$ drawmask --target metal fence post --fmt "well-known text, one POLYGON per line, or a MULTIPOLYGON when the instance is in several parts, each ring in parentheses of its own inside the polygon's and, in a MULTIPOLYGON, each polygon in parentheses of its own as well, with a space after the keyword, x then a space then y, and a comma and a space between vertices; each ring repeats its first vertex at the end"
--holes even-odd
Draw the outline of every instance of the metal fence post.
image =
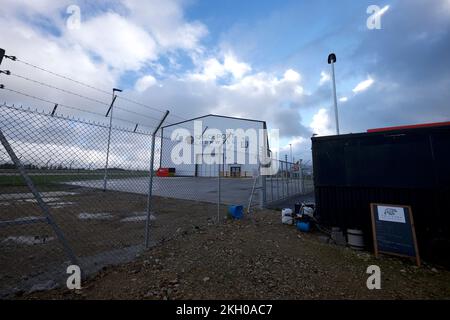
MULTIPOLYGON (((285 187, 286 175, 286 170, 287 169, 283 168, 282 175, 282 185, 283 195, 283 199, 287 198, 286 197, 286 195, 285 190, 287 193, 287 188, 285 188, 286 186, 285 187)), ((282 168, 284 163, 285 162, 282 162, 282 168)))
POLYGON ((288 162, 286 162, 286 179, 287 193, 287 197, 291 196, 290 195, 290 190, 289 183, 290 185, 291 176, 290 167, 288 162))
POLYGON ((272 174, 270 178, 271 192, 271 200, 273 203, 273 196, 274 198, 273 191, 273 176, 272 174))
POLYGON ((261 209, 265 208, 267 203, 267 199, 266 192, 267 192, 266 177, 265 175, 260 175, 261 179, 261 187, 262 193, 260 199, 260 207, 261 209))
MULTIPOLYGON (((279 181, 280 170, 278 170, 276 176, 276 184, 277 182, 276 186, 277 188, 276 187, 277 191, 277 200, 280 199, 279 181)), ((278 159, 277 161, 279 161, 279 165, 281 165, 281 163, 278 159)), ((282 169, 281 167, 281 171, 282 173, 282 169)))
POLYGON ((220 162, 218 165, 218 190, 217 207, 217 223, 219 223, 220 219, 220 212, 221 194, 221 184, 220 167, 220 162))
MULTIPOLYGON (((149 248, 149 233, 151 213, 151 201, 153 182, 154 161, 155 145, 156 135, 158 131, 167 117, 169 113, 167 110, 157 127, 154 131, 152 135, 151 153, 150 158, 150 169, 149 186, 147 202, 147 213, 145 233, 145 248, 149 248)), ((160 138, 163 139, 163 137, 160 138)))
POLYGON ((59 228, 50 212, 50 211, 47 205, 43 200, 40 194, 37 190, 33 182, 26 172, 26 171, 21 162, 10 145, 0 128, 0 140, 2 144, 24 180, 35 198, 39 207, 40 207, 45 216, 47 221, 53 230, 63 246, 66 253, 72 264, 79 265, 78 261, 72 249, 68 243, 61 229, 59 228))
POLYGON ((302 166, 302 161, 300 161, 299 172, 301 179, 301 194, 305 194, 305 186, 303 173, 302 166))
POLYGON ((219 150, 218 173, 218 189, 217 216, 217 223, 221 222, 220 221, 220 214, 221 194, 221 176, 220 171, 222 163, 225 164, 225 143, 227 142, 228 136, 226 136, 222 143, 221 147, 222 157, 219 150))
POLYGON ((109 129, 108 134, 107 148, 106 161, 104 171, 103 191, 106 191, 107 183, 108 166, 109 162, 109 158, 110 144, 112 127, 113 113, 113 106, 115 101, 117 97, 118 96, 113 93, 113 98, 110 106, 107 112, 106 116, 108 116, 109 112, 111 112, 110 117, 109 129))

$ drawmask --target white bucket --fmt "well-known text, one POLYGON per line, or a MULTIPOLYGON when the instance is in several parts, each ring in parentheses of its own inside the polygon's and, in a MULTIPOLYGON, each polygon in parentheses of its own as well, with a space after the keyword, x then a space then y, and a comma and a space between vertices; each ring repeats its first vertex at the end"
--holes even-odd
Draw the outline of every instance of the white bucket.
POLYGON ((282 210, 282 222, 283 224, 287 224, 292 225, 293 223, 293 219, 292 215, 293 213, 292 209, 288 208, 282 210))
POLYGON ((348 244, 352 249, 360 251, 364 250, 365 245, 364 247, 363 233, 361 230, 353 229, 347 229, 347 240, 348 244))

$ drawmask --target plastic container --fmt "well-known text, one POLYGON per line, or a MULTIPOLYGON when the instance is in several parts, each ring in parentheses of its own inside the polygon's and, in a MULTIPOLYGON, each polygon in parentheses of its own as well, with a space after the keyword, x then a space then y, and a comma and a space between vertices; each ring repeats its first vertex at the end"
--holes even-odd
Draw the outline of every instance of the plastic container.
POLYGON ((231 217, 235 219, 242 219, 243 215, 243 206, 241 205, 232 205, 228 207, 228 212, 231 217))
POLYGON ((297 229, 302 232, 309 232, 310 230, 310 222, 300 221, 298 222, 297 223, 297 229))
POLYGON ((288 208, 286 208, 282 210, 282 223, 285 224, 292 225, 293 223, 293 218, 292 213, 293 213, 292 209, 288 208))
POLYGON ((360 251, 364 250, 365 245, 364 247, 363 233, 361 230, 353 229, 347 229, 347 242, 350 247, 351 248, 355 250, 360 251))

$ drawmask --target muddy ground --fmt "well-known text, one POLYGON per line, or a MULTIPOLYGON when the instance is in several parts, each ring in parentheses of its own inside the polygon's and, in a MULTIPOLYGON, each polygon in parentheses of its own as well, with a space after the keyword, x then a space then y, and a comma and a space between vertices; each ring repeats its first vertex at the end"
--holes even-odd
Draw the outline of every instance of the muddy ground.
POLYGON ((119 266, 106 268, 94 278, 84 282, 82 290, 72 291, 60 289, 15 297, 26 299, 450 299, 450 272, 435 266, 426 265, 418 269, 411 261, 385 256, 376 260, 372 254, 326 243, 321 233, 301 233, 292 226, 281 225, 278 212, 265 210, 239 221, 227 220, 220 224, 201 227, 194 227, 172 239, 142 254, 133 262, 119 266), (381 267, 381 290, 367 290, 367 266, 375 264, 381 267))

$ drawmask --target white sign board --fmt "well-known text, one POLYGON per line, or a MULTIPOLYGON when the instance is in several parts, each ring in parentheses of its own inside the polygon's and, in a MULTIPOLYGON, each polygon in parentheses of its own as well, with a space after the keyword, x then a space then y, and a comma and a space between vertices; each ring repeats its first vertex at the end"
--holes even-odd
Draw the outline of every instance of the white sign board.
POLYGON ((405 217, 405 213, 404 208, 399 207, 379 206, 377 207, 378 215, 378 219, 382 221, 394 222, 399 223, 406 223, 405 217))

